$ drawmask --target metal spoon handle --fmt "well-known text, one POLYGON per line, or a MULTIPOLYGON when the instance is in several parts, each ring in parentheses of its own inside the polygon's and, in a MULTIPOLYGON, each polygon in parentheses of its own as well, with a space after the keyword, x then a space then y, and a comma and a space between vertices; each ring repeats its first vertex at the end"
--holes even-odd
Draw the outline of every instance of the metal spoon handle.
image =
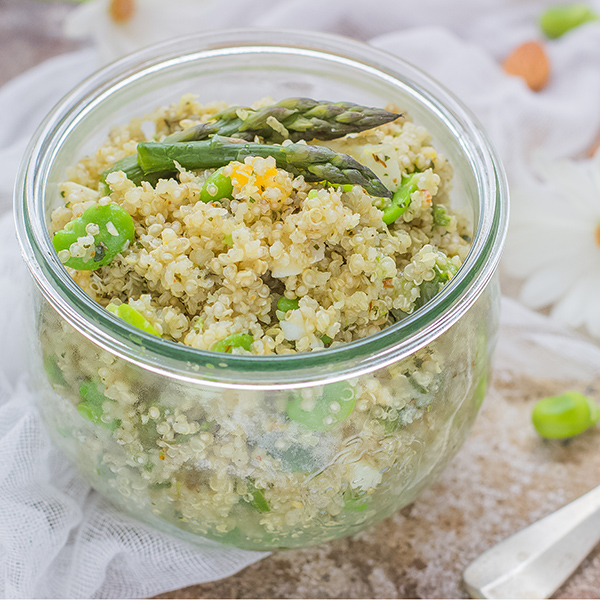
POLYGON ((493 598, 536 599, 549 598, 571 574, 600 540, 600 485, 583 496, 517 533, 488 550, 467 567, 462 577, 472 598, 493 598))

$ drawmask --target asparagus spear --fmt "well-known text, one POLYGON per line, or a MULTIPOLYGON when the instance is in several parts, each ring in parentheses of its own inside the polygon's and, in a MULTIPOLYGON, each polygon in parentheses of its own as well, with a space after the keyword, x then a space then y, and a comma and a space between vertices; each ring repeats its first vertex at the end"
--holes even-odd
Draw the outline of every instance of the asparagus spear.
MULTIPOLYGON (((349 102, 337 102, 317 101, 307 98, 288 98, 274 105, 255 110, 247 107, 230 107, 215 115, 212 121, 195 125, 182 131, 175 132, 164 139, 164 143, 177 143, 203 140, 215 134, 243 139, 251 142, 258 134, 266 143, 274 143, 283 141, 283 136, 268 124, 269 117, 273 117, 286 128, 292 141, 317 139, 329 140, 369 129, 397 119, 400 115, 383 109, 366 107, 349 102), (243 121, 237 114, 241 109, 248 114, 243 121)), ((150 180, 137 165, 136 156, 132 155, 124 158, 102 173, 100 180, 104 184, 109 173, 122 170, 131 181, 138 185, 145 180, 154 183, 161 177, 168 177, 170 173, 158 173, 150 180)))
POLYGON ((231 138, 215 135, 209 140, 173 143, 144 142, 138 144, 138 164, 146 174, 176 170, 176 163, 187 169, 217 168, 226 165, 232 161, 242 161, 248 156, 274 157, 278 167, 296 175, 303 175, 306 180, 312 182, 325 180, 337 184, 360 184, 370 195, 381 197, 392 197, 391 193, 375 175, 372 171, 348 155, 337 153, 325 147, 302 144, 279 145, 251 143, 235 138, 231 138))
POLYGON ((324 140, 336 139, 345 135, 370 129, 397 119, 400 115, 383 109, 367 107, 349 102, 337 102, 317 101, 307 98, 288 98, 276 104, 256 110, 246 107, 230 107, 214 116, 214 121, 193 126, 181 132, 176 132, 164 140, 170 142, 181 142, 201 140, 215 134, 231 137, 238 137, 252 142, 256 135, 269 143, 280 143, 285 138, 268 124, 268 119, 273 117, 286 128, 292 141, 317 139, 324 140), (243 120, 237 114, 241 110, 247 114, 243 120))

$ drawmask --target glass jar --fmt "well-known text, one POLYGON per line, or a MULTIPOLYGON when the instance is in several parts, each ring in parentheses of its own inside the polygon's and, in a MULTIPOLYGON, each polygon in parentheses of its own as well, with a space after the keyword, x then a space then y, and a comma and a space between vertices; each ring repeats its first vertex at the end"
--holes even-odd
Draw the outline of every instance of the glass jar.
POLYGON ((41 412, 52 437, 96 489, 138 519, 191 541, 207 537, 250 550, 305 546, 357 532, 408 504, 440 474, 467 436, 486 391, 498 323, 499 291, 495 273, 507 226, 507 188, 502 168, 484 133, 461 104, 436 82, 402 60, 360 43, 329 35, 287 31, 235 30, 191 37, 147 49, 106 67, 82 83, 58 104, 36 133, 23 164, 16 193, 17 229, 23 253, 34 280, 31 297, 31 372, 41 412), (49 213, 61 203, 58 188, 68 166, 95 149, 113 126, 191 92, 203 103, 218 99, 244 105, 268 94, 276 99, 292 96, 347 100, 375 107, 394 103, 431 132, 436 149, 444 153, 454 168, 452 207, 470 216, 473 227, 472 249, 460 270, 433 300, 401 321, 372 336, 318 352, 270 356, 250 356, 203 351, 152 336, 125 323, 92 301, 72 280, 54 253, 48 231, 49 213), (313 417, 295 420, 292 412, 300 409, 313 417))

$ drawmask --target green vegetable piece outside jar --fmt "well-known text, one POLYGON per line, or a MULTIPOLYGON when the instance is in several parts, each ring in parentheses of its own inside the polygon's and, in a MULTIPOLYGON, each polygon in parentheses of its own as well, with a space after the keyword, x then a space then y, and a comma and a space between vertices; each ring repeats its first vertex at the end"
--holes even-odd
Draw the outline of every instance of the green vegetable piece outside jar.
POLYGON ((219 352, 231 353, 233 348, 242 348, 248 351, 251 349, 251 344, 255 341, 252 335, 244 333, 235 333, 215 343, 211 348, 212 351, 219 352))
POLYGON ((391 204, 384 209, 382 218, 383 222, 389 225, 396 221, 406 210, 410 204, 412 194, 418 190, 417 179, 422 174, 418 172, 410 175, 403 176, 400 187, 394 193, 391 200, 391 204))
POLYGON ((285 296, 281 296, 277 303, 277 309, 282 312, 286 313, 291 310, 295 310, 299 308, 299 301, 297 298, 291 299, 285 296))
POLYGON ((214 201, 219 201, 226 198, 231 199, 233 196, 233 185, 231 179, 222 173, 222 169, 218 169, 205 181, 201 189, 200 198, 202 202, 208 203, 214 201))
POLYGON ((313 431, 324 431, 329 430, 345 420, 353 411, 356 401, 354 388, 348 382, 336 382, 325 386, 322 395, 312 400, 305 400, 300 393, 293 393, 287 403, 286 411, 289 418, 313 431))
POLYGON ((111 303, 106 307, 108 311, 114 314, 129 324, 150 334, 159 336, 159 334, 152 324, 138 311, 128 304, 115 305, 111 303))
POLYGON ((560 37, 571 30, 586 23, 599 20, 600 18, 586 3, 575 3, 553 6, 547 9, 540 18, 540 26, 543 33, 550 39, 555 39, 560 37))
POLYGON ((56 232, 51 240, 61 262, 71 268, 78 270, 95 270, 110 263, 117 255, 125 250, 134 239, 135 235, 133 219, 126 210, 113 203, 102 205, 95 205, 87 209, 81 216, 70 221, 63 230, 56 232), (89 252, 77 242, 82 238, 87 238, 83 243, 87 245, 89 236, 94 236, 89 252), (70 254, 74 250, 81 250, 82 256, 70 254), (80 247, 74 248, 73 245, 80 247))
POLYGON ((537 432, 543 437, 549 439, 564 439, 578 435, 596 424, 600 419, 600 407, 590 398, 576 391, 568 391, 563 394, 544 398, 537 402, 532 413, 532 422, 537 432))

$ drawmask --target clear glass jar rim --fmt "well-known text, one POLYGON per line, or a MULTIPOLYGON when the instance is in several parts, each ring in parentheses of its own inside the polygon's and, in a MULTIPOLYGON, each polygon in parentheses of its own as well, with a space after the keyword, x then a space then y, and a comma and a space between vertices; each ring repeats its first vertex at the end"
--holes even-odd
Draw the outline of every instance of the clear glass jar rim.
POLYGON ((98 71, 70 92, 52 111, 36 132, 25 155, 15 189, 15 213, 18 236, 26 263, 46 300, 76 329, 104 349, 142 367, 167 376, 221 388, 279 389, 315 385, 358 376, 384 367, 408 356, 426 345, 456 323, 482 293, 497 268, 508 224, 508 189, 502 165, 481 126, 459 100, 425 73, 399 58, 362 43, 335 35, 294 30, 236 29, 191 36, 151 47, 128 56, 98 71), (471 251, 460 271, 431 302, 402 321, 366 338, 321 351, 286 355, 254 356, 215 353, 160 339, 133 328, 99 306, 76 285, 56 257, 46 227, 44 212, 45 179, 56 151, 85 111, 117 90, 130 85, 154 72, 183 62, 229 55, 265 52, 315 57, 366 70, 389 82, 400 81, 407 86, 454 131, 476 174, 480 205, 480 215, 471 251))

